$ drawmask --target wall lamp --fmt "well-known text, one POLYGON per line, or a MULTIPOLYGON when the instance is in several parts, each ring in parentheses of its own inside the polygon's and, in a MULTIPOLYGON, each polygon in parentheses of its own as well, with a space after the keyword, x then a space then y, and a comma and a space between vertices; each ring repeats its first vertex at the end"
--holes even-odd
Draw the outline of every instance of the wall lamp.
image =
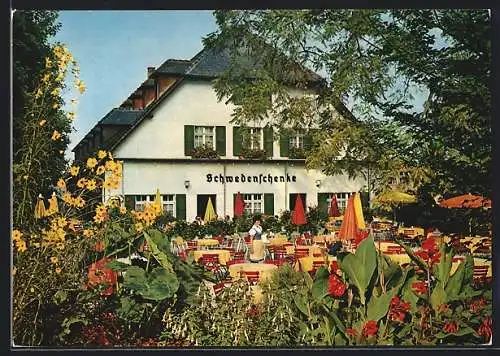
POLYGON ((316 180, 315 183, 316 187, 319 188, 321 184, 321 180, 316 180))
POLYGON ((184 183, 185 188, 188 189, 190 186, 190 181, 189 180, 185 180, 184 183))

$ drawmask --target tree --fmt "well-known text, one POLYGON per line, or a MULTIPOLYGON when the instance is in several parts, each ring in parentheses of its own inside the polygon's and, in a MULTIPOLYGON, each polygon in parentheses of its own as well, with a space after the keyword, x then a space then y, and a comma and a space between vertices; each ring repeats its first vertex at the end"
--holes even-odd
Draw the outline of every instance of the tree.
POLYGON ((366 10, 334 9, 328 10, 261 10, 215 11, 219 29, 204 39, 206 45, 227 48, 234 60, 244 55, 252 59, 253 71, 248 67, 249 61, 231 60, 228 72, 213 83, 219 99, 239 97, 233 120, 238 123, 258 120, 277 127, 320 127, 305 163, 312 168, 321 168, 327 173, 348 172, 351 176, 370 172, 374 188, 385 190, 394 176, 406 175, 412 190, 423 189, 429 194, 474 192, 486 195, 491 194, 491 99, 489 89, 491 58, 491 32, 488 12, 484 10, 434 10, 430 9, 406 10, 366 10), (300 98, 290 94, 291 86, 308 91, 311 95, 300 98), (324 80, 312 82, 308 68, 322 72, 324 80), (426 95, 423 109, 416 104, 415 95, 426 95), (344 108, 352 103, 354 116, 344 108), (254 77, 248 81, 248 72, 254 77), (272 94, 274 101, 266 100, 272 94))
MULTIPOLYGON (((33 220, 33 209, 37 196, 42 193, 47 199, 51 187, 67 166, 64 153, 69 143, 69 134, 71 130, 71 119, 75 117, 73 112, 66 116, 61 108, 64 103, 61 94, 65 87, 64 78, 68 65, 60 69, 61 56, 66 55, 56 43, 52 44, 48 42, 56 33, 60 26, 56 21, 58 13, 51 11, 15 11, 13 18, 13 185, 13 211, 14 221, 17 226, 28 226, 33 220)), ((73 71, 77 71, 76 67, 73 60, 73 71)))

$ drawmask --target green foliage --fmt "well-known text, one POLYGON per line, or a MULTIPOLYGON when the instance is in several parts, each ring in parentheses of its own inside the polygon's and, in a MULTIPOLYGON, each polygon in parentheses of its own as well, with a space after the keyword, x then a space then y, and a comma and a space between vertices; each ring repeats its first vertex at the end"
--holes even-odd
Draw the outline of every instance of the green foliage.
POLYGON ((324 169, 327 174, 346 172, 352 176, 361 174, 368 178, 368 191, 387 189, 392 177, 406 176, 397 184, 411 191, 421 190, 432 196, 436 194, 474 192, 489 196, 491 192, 491 96, 489 88, 491 65, 491 27, 488 11, 480 9, 335 9, 328 10, 215 10, 218 30, 204 38, 205 45, 229 48, 233 60, 226 74, 215 81, 214 86, 219 99, 238 97, 246 100, 232 100, 236 107, 233 115, 234 123, 243 124, 256 121, 273 126, 276 132, 290 128, 306 128, 318 125, 323 129, 315 134, 314 145, 306 160, 307 166, 324 169), (290 93, 290 87, 316 92, 310 97, 296 97, 290 93), (325 73, 325 80, 319 80, 305 67, 325 73), (353 104, 353 116, 346 107, 348 102, 353 104), (248 73, 252 73, 254 80, 248 80, 248 73), (425 100, 423 109, 419 97, 425 100))
POLYGON ((190 155, 194 158, 209 159, 216 159, 220 158, 216 150, 214 150, 212 146, 205 145, 201 145, 201 146, 193 148, 190 155))

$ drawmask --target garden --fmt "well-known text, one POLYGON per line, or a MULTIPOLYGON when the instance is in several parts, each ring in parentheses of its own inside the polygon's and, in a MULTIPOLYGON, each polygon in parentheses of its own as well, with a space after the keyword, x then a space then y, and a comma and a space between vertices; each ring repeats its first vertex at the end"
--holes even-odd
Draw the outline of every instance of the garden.
MULTIPOLYGON (((304 216, 299 224, 297 211, 284 211, 275 216, 236 216, 231 220, 208 220, 201 224, 175 219, 163 213, 162 205, 152 201, 139 211, 126 207, 120 199, 103 200, 102 190, 120 187, 124 165, 105 149, 92 153, 83 162, 68 164, 64 157, 75 117, 77 97, 86 91, 74 55, 62 44, 48 45, 46 40, 57 31, 55 16, 37 14, 19 19, 17 32, 32 31, 32 26, 21 27, 30 21, 40 27, 40 43, 17 44, 16 53, 37 47, 23 58, 38 56, 35 64, 16 63, 13 159, 13 205, 11 243, 12 344, 21 347, 110 348, 305 347, 479 345, 492 344, 491 201, 488 209, 467 210, 467 222, 458 236, 456 221, 463 223, 463 211, 427 210, 425 203, 434 191, 456 192, 467 186, 454 163, 464 161, 458 152, 441 172, 438 166, 426 169, 455 179, 453 188, 445 178, 436 186, 416 168, 405 172, 421 185, 413 190, 420 204, 415 207, 398 205, 385 210, 359 202, 369 223, 360 225, 354 201, 360 194, 350 197, 338 227, 335 222, 339 214, 326 213, 318 207, 302 207, 304 216), (246 234, 257 217, 262 223, 265 238, 261 243, 246 234), (381 228, 380 215, 388 220, 397 209, 399 221, 407 221, 406 226, 381 228), (411 239, 407 231, 425 223, 425 228, 440 226, 442 233, 415 233, 411 239), (66 90, 76 91, 70 108, 65 107, 61 95, 66 90), (71 72, 73 79, 69 88, 65 81, 71 72), (253 259, 259 250, 262 256, 257 262, 253 259)), ((370 157, 380 157, 380 165, 405 166, 388 151, 383 154, 375 150, 362 163, 364 167, 374 164, 370 157)), ((431 165, 444 147, 434 147, 422 162, 431 165)), ((363 131, 342 131, 347 141, 360 135, 366 128, 357 128, 363 131)), ((194 156, 213 159, 216 152, 201 150, 194 156)), ((247 152, 247 158, 260 158, 265 152, 247 152)), ((378 129, 374 133, 387 138, 394 133, 378 129)), ((346 160, 342 169, 350 170, 353 161, 346 160)), ((369 32, 370 25, 354 22, 369 32)), ((476 191, 490 192, 478 183, 476 191)), ((219 15, 218 22, 232 21, 219 15)), ((365 94, 372 95, 375 89, 371 86, 365 94)), ((303 102, 295 108, 300 115, 303 102)), ((319 152, 331 152, 321 145, 319 152)), ((367 148, 373 137, 366 136, 367 148)), ((471 164, 466 169, 480 171, 471 164)), ((299 21, 312 20, 301 15, 299 21)))

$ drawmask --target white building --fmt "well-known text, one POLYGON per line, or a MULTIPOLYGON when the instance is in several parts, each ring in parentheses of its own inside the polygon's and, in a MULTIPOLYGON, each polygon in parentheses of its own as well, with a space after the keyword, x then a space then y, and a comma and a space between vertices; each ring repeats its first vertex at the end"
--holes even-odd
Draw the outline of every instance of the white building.
POLYGON ((126 205, 138 209, 145 202, 153 200, 156 189, 160 189, 165 209, 175 217, 192 221, 198 215, 203 217, 210 196, 218 216, 233 215, 234 198, 237 192, 243 194, 248 212, 278 215, 281 211, 294 209, 296 194, 300 194, 306 206, 319 206, 326 211, 331 194, 336 194, 341 210, 345 205, 348 193, 360 191, 365 185, 364 179, 351 180, 346 175, 326 176, 318 170, 305 170, 304 159, 290 159, 290 148, 308 146, 308 137, 300 134, 290 137, 274 138, 272 129, 259 127, 252 128, 253 140, 243 140, 239 127, 230 124, 233 105, 218 101, 210 82, 227 68, 227 55, 205 49, 190 60, 167 60, 158 68, 148 68, 148 78, 121 106, 110 111, 73 149, 77 161, 100 148, 110 150, 115 158, 123 161, 123 178, 120 190, 104 193, 124 196, 126 205), (217 152, 220 158, 210 159, 193 157, 192 149, 207 145, 217 152), (255 149, 266 156, 262 159, 243 158, 244 150, 255 149))

